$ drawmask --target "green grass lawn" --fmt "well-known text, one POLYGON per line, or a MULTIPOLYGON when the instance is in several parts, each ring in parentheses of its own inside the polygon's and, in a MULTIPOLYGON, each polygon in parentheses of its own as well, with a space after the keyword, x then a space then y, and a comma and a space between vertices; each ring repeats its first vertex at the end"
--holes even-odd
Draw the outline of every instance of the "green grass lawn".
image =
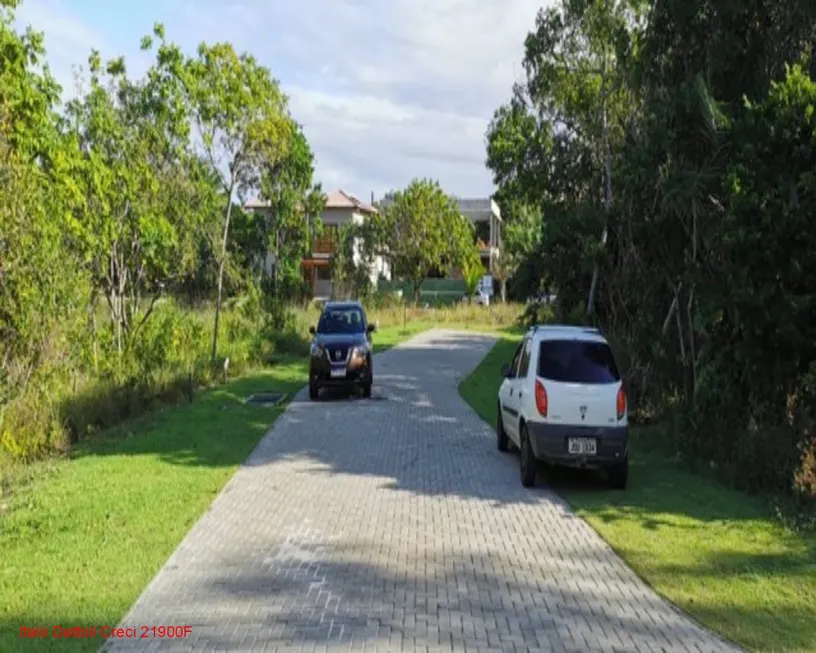
MULTIPOLYGON (((200 394, 192 404, 166 407, 76 446, 67 458, 53 459, 23 467, 12 483, 10 494, 0 495, 0 651, 96 650, 101 640, 20 640, 19 627, 115 625, 274 421, 283 409, 244 404, 243 399, 254 391, 270 390, 286 392, 288 399, 307 382, 307 359, 282 357, 276 364, 200 394)), ((430 321, 410 321, 404 330, 401 324, 384 326, 373 335, 377 353, 433 326, 449 328, 478 328, 477 323, 433 325, 430 321)))
MULTIPOLYGON (((632 568, 658 592, 711 629, 754 651, 816 651, 816 535, 790 532, 775 519, 765 502, 725 487, 717 481, 691 473, 657 453, 649 444, 661 431, 634 428, 632 434, 629 487, 625 492, 609 490, 590 474, 563 471, 549 479, 553 486, 632 568)), ((518 340, 505 336, 459 389, 463 397, 489 424, 495 424, 496 394, 501 382, 500 367, 511 359, 518 340)))
POLYGON ((19 626, 55 626, 115 625, 282 410, 243 403, 242 398, 254 391, 274 388, 292 394, 304 384, 307 369, 303 360, 290 360, 210 391, 191 404, 154 413, 76 447, 67 460, 52 460, 27 468, 28 482, 16 486, 0 520, 0 651, 73 650, 97 650, 100 640, 20 640, 19 626))

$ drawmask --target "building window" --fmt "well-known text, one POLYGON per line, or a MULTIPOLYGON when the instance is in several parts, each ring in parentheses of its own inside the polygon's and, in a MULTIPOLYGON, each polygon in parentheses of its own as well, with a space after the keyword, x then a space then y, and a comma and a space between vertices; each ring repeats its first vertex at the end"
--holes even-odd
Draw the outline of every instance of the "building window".
POLYGON ((327 266, 317 266, 317 279, 321 281, 329 281, 332 279, 331 270, 330 266, 326 265, 327 266))

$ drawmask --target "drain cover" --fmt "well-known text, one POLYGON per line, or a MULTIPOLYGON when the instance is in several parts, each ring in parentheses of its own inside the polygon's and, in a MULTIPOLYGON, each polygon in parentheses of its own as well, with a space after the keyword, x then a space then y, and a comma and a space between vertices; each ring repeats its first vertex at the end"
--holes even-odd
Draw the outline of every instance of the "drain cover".
POLYGON ((259 393, 256 393, 246 398, 246 403, 248 403, 271 406, 279 404, 285 398, 285 393, 275 392, 263 392, 259 393))

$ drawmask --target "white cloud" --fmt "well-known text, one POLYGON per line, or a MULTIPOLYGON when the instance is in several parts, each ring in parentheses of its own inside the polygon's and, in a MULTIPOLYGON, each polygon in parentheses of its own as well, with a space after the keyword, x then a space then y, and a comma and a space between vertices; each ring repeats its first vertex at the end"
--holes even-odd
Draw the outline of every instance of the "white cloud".
POLYGON ((149 61, 139 49, 140 34, 133 34, 133 41, 121 49, 122 44, 112 42, 109 36, 89 26, 82 17, 73 13, 68 5, 60 0, 25 0, 15 12, 17 28, 23 30, 30 25, 35 30, 44 33, 48 64, 51 72, 62 87, 64 100, 75 96, 87 72, 87 63, 91 50, 97 49, 105 59, 127 54, 126 61, 129 71, 138 77, 149 67, 149 61))
MULTIPOLYGON (((316 154, 318 178, 328 190, 340 186, 363 197, 407 184, 413 177, 436 177, 451 194, 480 197, 493 192, 490 176, 484 165, 484 133, 494 109, 509 97, 511 86, 519 75, 524 40, 542 0, 342 0, 184 0, 180 2, 157 0, 153 10, 167 28, 168 36, 190 52, 201 41, 230 41, 239 49, 251 52, 277 76, 316 154)), ((92 45, 113 56, 105 34, 90 28, 60 0, 26 0, 19 16, 45 32, 50 61, 61 82, 70 74, 70 64, 83 64, 92 45)), ((133 33, 128 44, 115 43, 130 58, 137 56, 140 33, 133 33)), ((143 69, 146 64, 142 56, 130 69, 143 69)))

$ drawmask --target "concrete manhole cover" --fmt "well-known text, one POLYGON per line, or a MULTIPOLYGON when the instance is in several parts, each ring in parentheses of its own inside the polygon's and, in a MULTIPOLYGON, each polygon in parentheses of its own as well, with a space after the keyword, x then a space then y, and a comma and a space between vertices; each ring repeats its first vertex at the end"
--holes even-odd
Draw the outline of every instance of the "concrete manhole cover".
POLYGON ((245 403, 268 406, 274 406, 279 404, 285 397, 285 393, 275 392, 260 392, 251 395, 245 399, 245 403))

